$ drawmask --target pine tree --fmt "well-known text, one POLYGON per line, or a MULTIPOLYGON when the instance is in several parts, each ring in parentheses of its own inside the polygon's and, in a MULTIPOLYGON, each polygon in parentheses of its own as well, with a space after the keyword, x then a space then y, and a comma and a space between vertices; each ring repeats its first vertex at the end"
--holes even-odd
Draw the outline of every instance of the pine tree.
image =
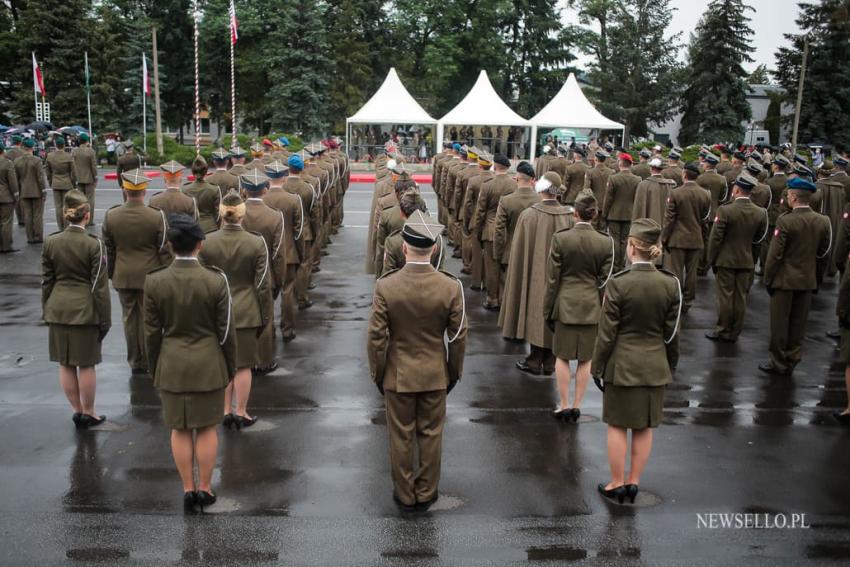
POLYGON ((679 142, 684 145, 700 142, 728 142, 741 139, 745 128, 745 122, 751 118, 751 108, 747 100, 748 76, 742 64, 754 61, 749 54, 752 50, 751 38, 754 34, 749 24, 750 20, 747 14, 752 8, 744 4, 742 0, 713 0, 708 6, 692 35, 688 53, 688 62, 683 77, 685 86, 681 100, 682 115, 679 142))
POLYGON ((192 120, 194 105, 193 56, 193 33, 192 0, 148 0, 147 12, 151 21, 157 28, 157 47, 160 55, 159 60, 160 97, 161 101, 167 101, 167 105, 162 105, 162 119, 165 125, 178 127, 192 120))
POLYGON ((823 0, 818 3, 800 3, 797 24, 803 33, 786 35, 793 46, 780 48, 777 53, 777 80, 786 90, 786 102, 793 105, 796 99, 804 40, 807 36, 809 43, 809 49, 800 118, 799 142, 819 141, 846 146, 850 145, 850 114, 846 110, 850 95, 850 76, 845 69, 850 58, 850 0, 823 0))
POLYGON ((332 63, 326 55, 329 48, 323 21, 322 6, 311 2, 296 5, 288 0, 277 0, 267 4, 269 19, 277 24, 268 33, 264 42, 259 64, 276 71, 265 99, 266 105, 271 111, 271 122, 273 130, 292 132, 307 138, 323 135, 327 126, 328 72, 332 63))
POLYGON ((587 49, 597 57, 589 76, 600 111, 608 117, 625 123, 627 140, 630 135, 647 136, 652 125, 662 124, 673 115, 677 107, 680 66, 675 57, 679 49, 679 35, 665 36, 672 19, 673 10, 669 0, 575 0, 572 4, 578 7, 580 16, 585 23, 595 22, 600 31, 586 34, 587 49))

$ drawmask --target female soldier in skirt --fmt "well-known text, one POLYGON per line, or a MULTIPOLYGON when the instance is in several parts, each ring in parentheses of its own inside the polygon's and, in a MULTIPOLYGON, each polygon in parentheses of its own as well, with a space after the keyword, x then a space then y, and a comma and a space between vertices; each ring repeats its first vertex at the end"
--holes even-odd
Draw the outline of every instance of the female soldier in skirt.
POLYGON ((145 343, 155 387, 160 391, 165 425, 172 429, 171 444, 174 459, 183 483, 185 507, 191 508, 196 504, 207 506, 215 502, 216 497, 210 488, 217 450, 216 425, 220 422, 225 389, 236 372, 236 336, 234 331, 231 296, 226 275, 219 269, 201 266, 197 258, 205 235, 199 224, 186 214, 174 214, 169 217, 168 241, 175 258, 172 264, 149 273, 145 282, 145 343), (199 482, 196 490, 193 472, 194 462, 198 462, 199 482))
POLYGON ((553 352, 556 357, 555 369, 560 402, 553 416, 559 419, 576 423, 581 414, 580 407, 590 375, 590 364, 595 343, 603 289, 612 273, 614 245, 611 237, 594 229, 592 223, 598 215, 598 202, 591 191, 581 192, 576 200, 574 215, 577 223, 572 227, 560 230, 553 237, 547 269, 547 288, 544 304, 544 316, 550 329, 554 333, 553 352), (575 396, 573 406, 569 402, 570 364, 571 360, 577 360, 575 396))
POLYGON ((64 197, 63 217, 67 228, 50 236, 43 247, 43 269, 42 292, 43 318, 49 327, 49 359, 60 364, 60 383, 74 411, 72 420, 77 428, 83 429, 103 423, 106 416, 98 416, 94 409, 96 385, 95 365, 101 362, 101 344, 111 325, 111 311, 105 250, 101 241, 84 230, 91 217, 90 205, 84 194, 76 190, 69 190, 64 197))
POLYGON ((633 502, 636 497, 641 473, 649 457, 652 445, 652 428, 657 427, 663 419, 663 403, 666 385, 672 382, 672 368, 677 364, 678 348, 676 338, 681 310, 681 291, 679 281, 671 274, 655 268, 653 261, 662 253, 659 242, 662 227, 654 220, 643 218, 632 221, 626 252, 631 264, 630 268, 614 276, 607 284, 593 357, 591 371, 597 384, 603 391, 603 420, 609 425, 607 442, 611 479, 607 484, 599 483, 598 489, 604 496, 622 501, 626 496, 633 502), (631 469, 626 479, 625 468, 629 429, 632 429, 631 469))
POLYGON ((259 366, 258 338, 269 319, 273 309, 267 247, 262 236, 244 230, 241 225, 247 208, 241 197, 234 192, 229 192, 223 199, 219 210, 222 226, 220 230, 209 234, 199 257, 204 264, 218 268, 226 274, 233 299, 234 321, 237 338, 236 376, 225 392, 223 425, 229 428, 235 427, 239 429, 253 425, 257 419, 248 415, 247 408, 252 382, 252 368, 259 366), (233 413, 233 399, 237 408, 233 413))

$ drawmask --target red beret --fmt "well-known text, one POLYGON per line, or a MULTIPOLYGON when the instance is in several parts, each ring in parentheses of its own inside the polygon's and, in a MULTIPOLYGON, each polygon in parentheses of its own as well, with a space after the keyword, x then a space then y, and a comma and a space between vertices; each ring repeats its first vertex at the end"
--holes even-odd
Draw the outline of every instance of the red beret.
POLYGON ((618 156, 619 159, 633 163, 633 156, 630 154, 625 152, 621 152, 618 156))
POLYGON ((264 138, 266 139, 263 139, 262 144, 265 146, 273 146, 273 144, 268 138, 264 138))

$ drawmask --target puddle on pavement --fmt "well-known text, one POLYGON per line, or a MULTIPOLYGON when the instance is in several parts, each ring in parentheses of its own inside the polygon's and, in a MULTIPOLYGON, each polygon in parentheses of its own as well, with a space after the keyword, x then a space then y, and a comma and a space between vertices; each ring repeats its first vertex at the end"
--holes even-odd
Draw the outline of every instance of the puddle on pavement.
POLYGON ((585 559, 589 556, 586 549, 575 548, 563 546, 552 546, 550 547, 533 547, 526 550, 528 561, 576 561, 585 559))
POLYGON ((236 512, 240 509, 240 505, 238 501, 232 498, 218 496, 217 501, 211 506, 204 507, 203 512, 205 514, 224 514, 236 512))

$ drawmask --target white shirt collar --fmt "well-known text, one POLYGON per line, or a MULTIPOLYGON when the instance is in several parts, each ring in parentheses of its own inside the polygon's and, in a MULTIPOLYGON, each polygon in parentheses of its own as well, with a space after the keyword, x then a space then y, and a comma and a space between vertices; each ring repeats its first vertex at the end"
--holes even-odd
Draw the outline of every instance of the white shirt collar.
POLYGON ((71 223, 70 225, 69 223, 69 227, 74 228, 81 230, 85 232, 86 230, 86 228, 84 226, 76 224, 71 223))
POLYGON ((418 265, 431 265, 430 261, 406 261, 406 266, 407 264, 418 265))
POLYGON ((262 198, 256 197, 250 197, 245 200, 247 201, 257 201, 264 202, 262 198))
POLYGON ((185 260, 198 261, 198 258, 195 256, 186 256, 176 255, 174 260, 185 260))

